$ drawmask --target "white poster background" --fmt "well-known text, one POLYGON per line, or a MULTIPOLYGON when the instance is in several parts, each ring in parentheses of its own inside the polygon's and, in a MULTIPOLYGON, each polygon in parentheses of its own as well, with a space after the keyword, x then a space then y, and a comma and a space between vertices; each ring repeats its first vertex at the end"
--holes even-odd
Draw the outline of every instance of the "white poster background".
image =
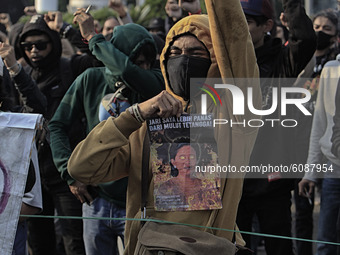
POLYGON ((33 147, 34 137, 37 129, 42 121, 42 115, 38 114, 33 114, 11 113, 0 112, 0 197, 0 250, 2 255, 11 255, 18 221, 21 207, 22 199, 24 191, 30 159, 33 147))

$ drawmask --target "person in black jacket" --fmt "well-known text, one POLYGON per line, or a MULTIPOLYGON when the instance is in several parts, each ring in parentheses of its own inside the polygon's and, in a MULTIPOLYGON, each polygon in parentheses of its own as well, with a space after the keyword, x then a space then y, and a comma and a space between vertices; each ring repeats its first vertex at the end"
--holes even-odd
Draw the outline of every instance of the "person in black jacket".
MULTIPOLYGON (((315 50, 315 35, 312 24, 299 0, 283 0, 284 16, 290 31, 288 47, 283 46, 280 39, 271 37, 269 33, 272 29, 274 24, 274 11, 270 0, 241 0, 241 4, 247 20, 249 29, 253 42, 260 72, 262 96, 262 107, 264 111, 271 108, 274 100, 273 87, 278 89, 278 99, 282 86, 293 86, 283 82, 288 78, 293 78, 297 76, 312 57, 315 50)), ((280 173, 268 174, 253 176, 246 174, 243 190, 243 194, 240 203, 237 218, 237 223, 241 231, 252 231, 253 216, 257 216, 261 233, 287 236, 291 236, 291 191, 294 186, 294 180, 286 178, 280 173)), ((259 131, 250 159, 249 166, 287 166, 293 162, 292 129, 283 127, 279 123, 265 122, 259 131)), ((269 238, 265 237, 265 248, 268 255, 277 254, 283 254, 288 255, 293 254, 292 241, 285 239, 269 238)), ((267 119, 287 119, 287 116, 282 116, 280 111, 276 110, 271 114, 263 117, 267 119)), ((252 246, 249 235, 243 235, 248 247, 252 246)))
MULTIPOLYGON (((96 61, 94 57, 86 54, 80 55, 75 54, 69 59, 61 58, 62 51, 60 34, 50 29, 46 23, 43 15, 34 15, 24 26, 19 38, 20 51, 25 60, 30 67, 29 76, 13 56, 10 59, 15 61, 10 62, 5 58, 5 63, 12 79, 18 87, 29 87, 36 84, 47 100, 47 108, 44 113, 44 117, 47 122, 52 118, 57 108, 65 93, 75 78, 87 68, 93 66, 96 61)), ((54 215, 55 211, 61 216, 82 216, 82 208, 81 204, 72 194, 66 182, 62 180, 53 162, 50 148, 48 142, 48 129, 39 138, 37 142, 40 172, 42 182, 43 202, 44 209, 42 214, 47 215, 54 215)), ((29 243, 34 254, 56 254, 56 239, 53 219, 37 219, 29 219, 29 243)), ((59 220, 66 254, 85 254, 82 233, 82 221, 63 219, 59 220)), ((82 131, 84 128, 80 118, 74 127, 70 132, 71 144, 75 144, 85 137, 82 131)), ((5 45, 9 52, 14 56, 14 50, 9 45, 5 45)))

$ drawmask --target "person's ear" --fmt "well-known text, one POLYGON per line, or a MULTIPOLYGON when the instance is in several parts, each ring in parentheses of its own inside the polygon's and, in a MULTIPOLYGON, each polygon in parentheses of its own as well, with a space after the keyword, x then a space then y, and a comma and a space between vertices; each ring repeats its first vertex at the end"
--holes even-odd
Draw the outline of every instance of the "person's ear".
POLYGON ((272 19, 268 19, 265 24, 265 28, 264 32, 266 33, 271 31, 274 25, 274 21, 272 19))

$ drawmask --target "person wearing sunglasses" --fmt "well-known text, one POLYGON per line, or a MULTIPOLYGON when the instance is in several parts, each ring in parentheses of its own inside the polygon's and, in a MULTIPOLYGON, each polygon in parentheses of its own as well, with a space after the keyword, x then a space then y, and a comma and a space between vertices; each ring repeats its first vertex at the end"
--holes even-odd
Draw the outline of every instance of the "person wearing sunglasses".
POLYGON ((34 47, 38 50, 43 51, 47 49, 48 45, 51 42, 49 41, 45 41, 37 40, 39 41, 29 42, 31 41, 26 42, 22 42, 21 45, 25 50, 26 51, 31 51, 33 48, 34 47))
POLYGON ((42 34, 40 35, 36 35, 28 36, 25 40, 25 41, 20 43, 22 49, 23 48, 27 56, 31 61, 31 63, 33 63, 37 65, 46 57, 50 53, 52 49, 52 45, 47 35, 42 34))

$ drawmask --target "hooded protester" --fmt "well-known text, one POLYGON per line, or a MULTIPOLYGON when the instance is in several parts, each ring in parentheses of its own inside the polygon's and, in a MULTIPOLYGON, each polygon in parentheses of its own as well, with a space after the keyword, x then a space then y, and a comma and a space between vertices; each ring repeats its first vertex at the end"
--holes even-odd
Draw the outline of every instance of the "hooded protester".
POLYGON ((150 33, 158 36, 163 40, 165 40, 165 32, 164 23, 164 19, 163 19, 159 17, 157 18, 155 18, 151 19, 149 23, 147 28, 150 33))
MULTIPOLYGON (((199 69, 202 77, 223 77, 223 82, 228 78, 251 78, 258 77, 255 55, 239 0, 224 1, 220 0, 206 1, 208 15, 193 15, 182 19, 176 23, 168 33, 166 44, 161 57, 161 66, 167 89, 155 97, 138 105, 136 114, 128 109, 116 118, 112 118, 102 122, 93 129, 86 139, 79 143, 69 159, 68 170, 72 177, 85 183, 92 184, 115 180, 125 176, 129 176, 127 195, 127 218, 141 218, 141 199, 140 192, 141 188, 142 148, 146 132, 146 125, 139 122, 154 116, 165 117, 172 115, 179 116, 189 103, 186 88, 180 88, 180 83, 187 80, 186 74, 190 76, 199 62, 205 66, 199 69), (189 58, 188 71, 178 79, 174 76, 189 58), (180 64, 177 68, 176 61, 180 64)), ((241 195, 243 178, 232 178, 232 174, 228 175, 228 179, 221 179, 223 208, 218 210, 158 212, 154 209, 153 182, 149 177, 150 186, 147 197, 146 216, 183 223, 206 226, 211 221, 213 227, 229 229, 234 229, 238 204, 241 195)), ((242 165, 247 165, 257 132, 256 128, 226 125, 215 129, 215 133, 221 165, 233 165, 238 168, 242 165)), ((254 116, 248 112, 243 116, 232 114, 232 94, 224 90, 222 94, 223 107, 215 106, 213 102, 209 101, 207 109, 216 115, 238 122, 244 121, 254 116)), ((125 254, 133 254, 136 246, 137 236, 141 226, 139 221, 128 221, 126 225, 125 238, 125 254)), ((253 88, 253 98, 254 106, 258 108, 261 101, 260 96, 259 84, 255 81, 238 84, 239 88, 245 93, 247 85, 253 88)), ((216 230, 212 233, 232 241, 233 233, 220 230, 216 230)), ((244 244, 238 233, 235 241, 240 244, 244 244)), ((148 176, 152 176, 151 167, 148 176)))
MULTIPOLYGON (((164 81, 159 69, 151 68, 156 59, 156 45, 148 31, 139 25, 133 23, 115 27, 112 38, 108 42, 102 34, 95 35, 89 42, 89 48, 96 57, 104 63, 106 67, 90 68, 77 78, 66 94, 49 125, 51 136, 51 145, 54 161, 64 180, 66 180, 75 196, 83 203, 83 217, 112 217, 121 218, 125 217, 127 178, 94 186, 86 186, 73 179, 68 173, 67 163, 72 151, 68 135, 69 130, 73 126, 74 120, 79 115, 84 116, 88 133, 101 121, 106 119, 110 116, 117 116, 132 104, 144 101, 156 95, 164 89, 164 81)), ((90 255, 105 254, 118 254, 117 236, 124 240, 124 222, 118 221, 84 220, 84 238, 86 254, 90 255)), ((93 19, 90 15, 80 11, 75 17, 80 25, 82 31, 86 33, 83 23, 77 19, 84 18, 93 19)), ((85 28, 94 30, 94 24, 90 22, 91 26, 85 28)))
MULTIPOLYGON (((21 55, 30 67, 29 74, 25 72, 20 63, 16 61, 14 51, 15 50, 6 45, 8 57, 4 59, 12 79, 20 89, 21 88, 37 86, 47 100, 47 108, 44 112, 44 117, 47 122, 51 119, 62 98, 72 82, 80 73, 88 67, 92 66, 92 57, 84 55, 75 55, 70 59, 61 58, 62 47, 59 33, 50 29, 41 15, 35 15, 25 24, 19 37, 18 41, 21 55)), ((56 209, 58 215, 62 216, 66 215, 81 216, 81 205, 74 197, 70 191, 66 182, 62 180, 53 162, 50 148, 48 142, 48 133, 44 131, 37 137, 37 143, 40 171, 42 182, 42 189, 44 201, 44 209, 42 214, 49 215, 54 215, 56 209)), ((34 254, 53 254, 56 250, 56 241, 54 223, 54 219, 31 219, 28 221, 29 231, 29 242, 34 254)), ((59 221, 61 225, 61 235, 63 236, 65 248, 67 254, 84 254, 84 249, 82 237, 82 222, 77 220, 69 220, 63 219, 59 221)), ((69 133, 72 138, 72 144, 84 137, 84 134, 80 131, 84 129, 80 119, 74 127, 76 131, 69 133)))

